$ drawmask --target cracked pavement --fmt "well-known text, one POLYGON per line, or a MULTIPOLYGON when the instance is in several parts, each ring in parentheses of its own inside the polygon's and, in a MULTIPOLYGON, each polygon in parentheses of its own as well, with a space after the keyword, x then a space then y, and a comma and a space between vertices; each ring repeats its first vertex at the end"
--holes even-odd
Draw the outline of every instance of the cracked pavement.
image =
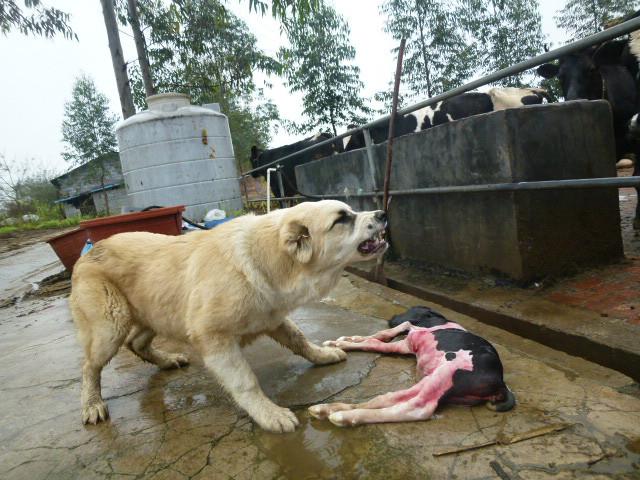
MULTIPOLYGON (((310 418, 305 407, 324 401, 362 401, 381 393, 408 387, 414 382, 415 358, 352 352, 344 363, 317 368, 265 338, 244 350, 266 393, 279 404, 293 408, 302 423, 294 434, 277 435, 263 432, 236 408, 197 361, 181 371, 161 371, 123 349, 103 372, 103 394, 110 409, 111 421, 97 426, 81 425, 79 399, 81 354, 65 297, 29 298, 0 310, 0 475, 1 479, 134 478, 173 479, 331 479, 336 478, 433 479, 559 479, 640 478, 640 401, 637 385, 620 373, 556 351, 415 298, 345 274, 329 298, 295 312, 293 318, 315 343, 347 334, 369 334, 385 327, 385 319, 411 305, 427 304, 494 343, 502 357, 508 382, 520 404, 509 413, 496 413, 484 407, 441 407, 430 422, 375 425, 344 429, 310 418), (499 435, 510 435, 561 422, 573 424, 569 429, 509 445, 501 445, 435 458, 433 451, 487 442, 499 435)), ((158 340, 169 351, 188 351, 188 347, 158 340)))

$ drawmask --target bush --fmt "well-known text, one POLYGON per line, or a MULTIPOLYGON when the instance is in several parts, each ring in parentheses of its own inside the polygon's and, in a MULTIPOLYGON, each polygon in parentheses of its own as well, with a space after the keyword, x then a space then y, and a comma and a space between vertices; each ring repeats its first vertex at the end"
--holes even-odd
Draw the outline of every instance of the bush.
POLYGON ((0 234, 7 234, 12 233, 19 230, 19 228, 15 226, 4 226, 0 227, 0 234))
POLYGON ((51 202, 34 201, 33 203, 34 213, 39 216, 41 221, 46 220, 63 220, 65 217, 62 208, 58 205, 51 202))

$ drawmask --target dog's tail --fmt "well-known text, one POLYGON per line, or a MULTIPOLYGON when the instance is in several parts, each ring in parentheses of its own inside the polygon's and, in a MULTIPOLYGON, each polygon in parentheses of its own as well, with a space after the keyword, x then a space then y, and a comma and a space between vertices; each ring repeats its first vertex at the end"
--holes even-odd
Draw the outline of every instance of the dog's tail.
POLYGON ((516 404, 516 400, 515 396, 511 390, 505 385, 504 386, 501 392, 497 395, 495 400, 487 402, 486 407, 493 411, 500 412, 505 412, 510 410, 514 408, 516 404))

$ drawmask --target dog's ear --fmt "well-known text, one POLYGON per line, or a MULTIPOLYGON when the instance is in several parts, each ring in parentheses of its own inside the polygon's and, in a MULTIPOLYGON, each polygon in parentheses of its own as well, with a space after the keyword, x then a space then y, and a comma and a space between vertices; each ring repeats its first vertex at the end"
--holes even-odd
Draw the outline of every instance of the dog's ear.
POLYGON ((286 224, 281 233, 281 241, 283 244, 286 251, 295 259, 299 262, 304 264, 309 262, 312 258, 313 252, 311 240, 308 228, 299 221, 295 220, 286 224))

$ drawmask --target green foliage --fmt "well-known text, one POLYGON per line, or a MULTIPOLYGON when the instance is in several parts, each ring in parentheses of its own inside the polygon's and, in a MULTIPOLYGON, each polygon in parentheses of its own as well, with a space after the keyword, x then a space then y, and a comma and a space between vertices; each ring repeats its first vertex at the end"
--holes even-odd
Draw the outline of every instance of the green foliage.
MULTIPOLYGON (((476 57, 481 74, 487 74, 502 69, 535 56, 542 52, 544 43, 544 37, 541 27, 541 18, 538 0, 461 0, 461 10, 460 14, 466 29, 475 41, 476 57)), ((503 79, 496 84, 503 86, 523 87, 529 83, 525 73, 503 79)))
POLYGON ((64 110, 65 117, 62 126, 63 141, 66 145, 62 156, 65 160, 73 165, 81 165, 109 153, 117 150, 117 144, 114 129, 117 117, 109 111, 108 98, 98 91, 93 81, 90 77, 83 75, 76 79, 73 88, 71 101, 65 103, 64 110))
MULTIPOLYGON (((248 26, 217 0, 182 0, 169 3, 159 0, 139 0, 141 22, 148 32, 148 51, 154 83, 159 92, 175 91, 188 94, 195 104, 219 103, 223 112, 228 116, 236 156, 242 163, 249 160, 251 145, 267 145, 270 139, 270 127, 279 117, 275 105, 264 99, 264 93, 256 87, 253 76, 254 72, 259 70, 268 73, 280 73, 280 64, 257 47, 257 39, 249 31, 248 26)), ((140 109, 145 107, 145 93, 137 64, 130 72, 135 102, 140 109)))
POLYGON ((20 223, 16 225, 8 226, 0 226, 0 234, 8 234, 20 231, 69 228, 77 225, 82 221, 94 218, 90 216, 74 216, 74 217, 59 219, 52 219, 43 221, 36 223, 20 223))
POLYGON ((0 207, 8 217, 20 217, 25 214, 35 213, 44 218, 50 218, 44 214, 44 205, 51 205, 57 197, 57 192, 55 188, 49 181, 56 176, 55 172, 44 167, 32 160, 27 161, 9 160, 2 154, 0 154, 0 207), (42 214, 38 212, 38 208, 43 209, 42 214))
MULTIPOLYGON (((407 37, 403 81, 413 98, 431 97, 463 84, 472 77, 493 72, 534 56, 542 51, 544 39, 542 32, 538 0, 460 0, 452 2, 441 0, 386 0, 381 7, 381 12, 387 16, 385 28, 397 40, 407 37)), ((528 82, 525 73, 504 79, 496 84, 504 86, 525 86, 528 82)), ((387 104, 388 96, 383 91, 377 96, 387 104)))
POLYGON ((299 92, 303 93, 303 113, 306 117, 304 123, 296 128, 301 132, 316 131, 330 127, 335 135, 338 127, 353 123, 362 123, 370 111, 361 95, 363 84, 359 79, 360 69, 352 63, 355 57, 355 50, 350 41, 350 29, 345 19, 332 8, 321 2, 318 11, 305 19, 285 20, 284 27, 290 46, 279 49, 278 58, 282 62, 287 85, 292 93, 299 92))
POLYGON ((40 0, 24 0, 24 8, 17 5, 17 0, 0 0, 0 32, 6 35, 13 29, 17 29, 21 34, 43 36, 49 38, 54 37, 57 33, 68 39, 77 39, 76 34, 72 30, 69 24, 69 14, 52 7, 45 7, 40 0))
POLYGON ((386 0, 379 9, 386 16, 385 31, 391 34, 398 41, 403 38, 407 39, 405 53, 403 81, 414 95, 421 98, 433 96, 461 85, 473 72, 476 67, 476 59, 473 45, 468 44, 458 9, 454 2, 439 0, 386 0))
POLYGON ((601 31, 607 22, 634 12, 640 7, 640 1, 636 0, 568 0, 563 8, 554 17, 557 27, 566 31, 570 36, 569 41, 573 41, 601 31))
MULTIPOLYGON (((304 18, 312 14, 318 9, 321 0, 271 0, 271 13, 274 18, 284 19, 293 17, 304 18)), ((270 6, 266 2, 261 0, 249 0, 249 6, 250 10, 259 12, 263 15, 265 15, 270 6)))
POLYGON ((44 202, 39 200, 35 200, 33 204, 34 212, 41 220, 61 220, 65 219, 64 212, 61 206, 52 202, 54 201, 48 201, 44 202))

